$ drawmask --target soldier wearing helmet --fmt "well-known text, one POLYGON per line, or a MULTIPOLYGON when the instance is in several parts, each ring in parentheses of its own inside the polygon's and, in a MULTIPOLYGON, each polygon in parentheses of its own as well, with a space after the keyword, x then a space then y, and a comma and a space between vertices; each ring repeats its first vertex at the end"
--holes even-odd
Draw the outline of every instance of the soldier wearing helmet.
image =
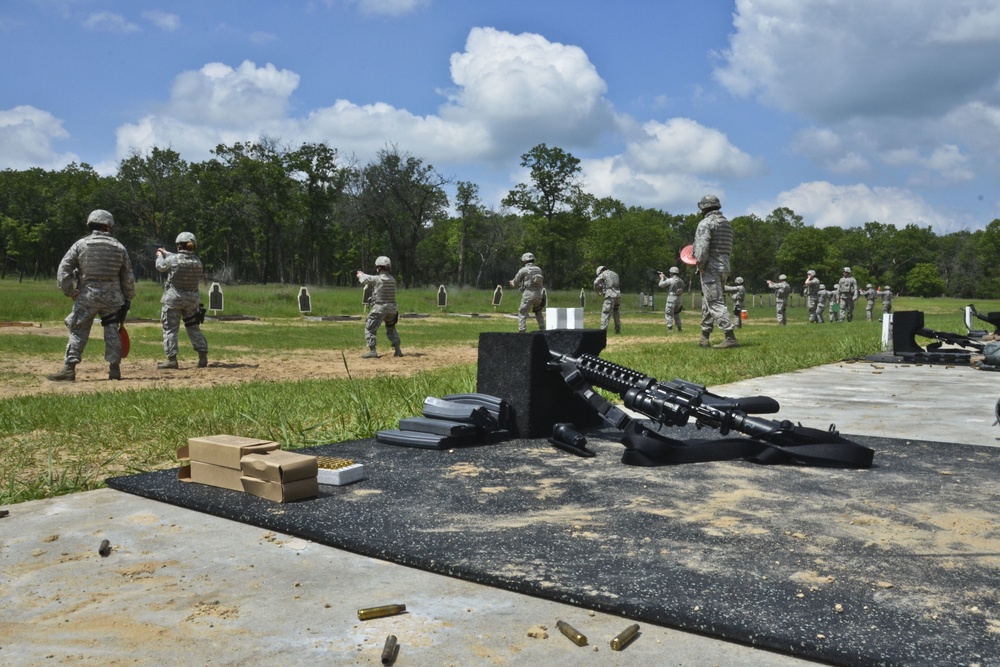
POLYGON ((659 271, 659 287, 667 289, 667 295, 665 309, 665 320, 668 331, 672 331, 675 322, 679 333, 683 330, 680 315, 682 308, 682 301, 684 289, 684 283, 679 274, 679 269, 676 267, 672 267, 668 270, 669 276, 659 271))
POLYGON ((843 277, 839 280, 838 285, 840 296, 840 308, 839 321, 853 321, 854 304, 859 299, 859 294, 857 281, 852 275, 851 267, 844 267, 843 272, 843 277))
POLYGON ((883 317, 892 313, 892 302, 893 294, 889 285, 882 286, 876 291, 876 295, 882 297, 883 317))
POLYGON ((734 326, 726 309, 724 287, 730 272, 730 256, 733 246, 733 231, 730 223, 721 211, 721 203, 715 195, 707 194, 697 204, 702 217, 696 229, 693 251, 701 281, 703 301, 702 306, 701 336, 699 346, 710 347, 709 337, 716 323, 724 333, 725 339, 714 348, 734 348, 740 346, 734 334, 734 326))
POLYGON ((393 344, 395 357, 402 357, 401 342, 396 327, 399 315, 395 297, 396 291, 396 282, 391 273, 391 260, 385 256, 380 256, 375 260, 376 274, 370 275, 358 270, 356 276, 361 286, 372 285, 372 305, 365 322, 365 336, 369 351, 360 356, 364 358, 378 358, 377 347, 377 331, 384 322, 386 338, 393 344))
POLYGON ((91 234, 74 243, 61 260, 57 272, 57 285, 64 294, 74 300, 72 311, 65 320, 69 335, 63 369, 47 376, 51 381, 75 381, 75 368, 80 363, 95 317, 100 315, 105 344, 105 358, 109 365, 109 380, 121 380, 120 365, 122 354, 122 344, 119 330, 135 294, 134 276, 127 250, 112 235, 115 220, 110 212, 98 209, 90 213, 86 222, 91 234))
POLYGON ((835 292, 827 290, 827 289, 825 284, 820 284, 817 294, 817 307, 816 311, 817 319, 817 323, 824 323, 823 315, 828 305, 828 301, 835 292))
POLYGON ((873 318, 873 309, 876 298, 876 291, 870 283, 867 283, 865 290, 859 291, 859 296, 864 296, 866 299, 866 320, 871 322, 873 318))
POLYGON ((535 256, 529 252, 525 252, 521 257, 522 266, 513 279, 509 281, 510 286, 516 287, 523 293, 519 308, 518 327, 519 332, 526 332, 528 312, 533 312, 540 330, 544 330, 545 326, 544 311, 544 277, 541 268, 535 264, 535 256))
POLYGON ((164 351, 167 361, 157 363, 157 369, 178 369, 178 342, 180 323, 184 324, 187 335, 194 349, 198 354, 198 367, 203 368, 208 366, 208 343, 201 329, 206 311, 200 299, 199 284, 203 276, 203 264, 196 253, 197 243, 194 233, 183 231, 175 238, 177 253, 172 253, 162 248, 156 249, 156 270, 167 275, 161 300, 161 319, 164 351))
POLYGON ((818 302, 818 295, 820 282, 816 275, 816 271, 809 269, 807 273, 804 284, 803 291, 807 301, 808 319, 809 323, 817 323, 820 321, 817 314, 818 302))
POLYGON ((725 292, 730 294, 733 302, 733 314, 736 328, 742 328, 742 323, 743 313, 745 306, 745 295, 746 291, 744 286, 742 277, 737 277, 734 281, 734 286, 725 285, 724 288, 725 292))
POLYGON ((775 291, 776 316, 778 324, 783 326, 787 324, 787 317, 786 313, 787 299, 791 291, 791 287, 787 281, 787 275, 780 274, 777 282, 767 281, 768 287, 775 291))
POLYGON ((594 290, 604 298, 601 316, 601 329, 606 330, 610 321, 613 317, 616 335, 621 333, 620 311, 621 295, 619 275, 605 266, 598 266, 597 275, 593 284, 594 290))

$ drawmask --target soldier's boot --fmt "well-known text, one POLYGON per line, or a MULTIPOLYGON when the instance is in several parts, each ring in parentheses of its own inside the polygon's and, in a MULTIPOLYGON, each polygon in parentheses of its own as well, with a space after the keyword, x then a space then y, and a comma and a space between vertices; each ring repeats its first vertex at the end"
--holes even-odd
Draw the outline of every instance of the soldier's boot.
POLYGON ((208 363, 208 357, 207 352, 198 352, 199 357, 197 367, 202 368, 207 367, 208 363))
POLYGON ((720 343, 713 346, 714 349, 722 349, 739 347, 739 344, 735 337, 734 331, 730 330, 725 332, 725 339, 720 343))
POLYGON ((178 369, 178 364, 176 356, 171 356, 164 362, 157 362, 157 369, 178 369))
POLYGON ((75 364, 66 362, 61 370, 55 373, 46 376, 49 381, 75 381, 75 364))
POLYGON ((703 331, 700 339, 698 343, 699 347, 707 348, 711 346, 710 345, 709 333, 703 331))
POLYGON ((394 348, 394 357, 400 357, 404 356, 401 350, 400 345, 395 345, 394 348))
POLYGON ((678 332, 682 332, 682 328, 680 322, 679 324, 678 322, 677 327, 678 332))
POLYGON ((374 347, 370 347, 369 351, 361 355, 361 358, 380 358, 376 350, 376 347, 372 346, 374 347))
POLYGON ((108 380, 121 380, 120 363, 111 363, 109 366, 109 371, 108 380))

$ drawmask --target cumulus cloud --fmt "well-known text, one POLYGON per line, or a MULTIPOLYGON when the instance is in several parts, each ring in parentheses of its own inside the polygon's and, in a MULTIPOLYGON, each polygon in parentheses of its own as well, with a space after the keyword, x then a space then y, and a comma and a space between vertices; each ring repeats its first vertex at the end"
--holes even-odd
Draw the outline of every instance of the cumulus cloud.
POLYGON ((105 11, 92 14, 85 19, 83 23, 84 27, 91 30, 106 32, 125 33, 135 32, 140 30, 139 26, 129 21, 121 15, 116 13, 105 11))
POLYGON ((180 26, 180 20, 179 16, 159 10, 149 10, 142 13, 143 18, 152 23, 159 28, 168 32, 177 30, 180 26))
POLYGON ((17 170, 38 167, 45 169, 60 169, 72 162, 80 162, 79 158, 71 153, 56 153, 52 141, 67 138, 68 134, 63 127, 63 122, 50 113, 31 106, 23 105, 0 111, 0 169, 13 169, 17 170))
POLYGON ((756 202, 749 210, 761 217, 765 217, 778 207, 787 207, 803 217, 806 223, 819 227, 839 226, 845 228, 862 226, 867 222, 875 221, 902 228, 911 223, 923 227, 931 226, 937 234, 945 234, 959 230, 955 219, 941 215, 919 197, 909 190, 890 187, 871 187, 865 184, 837 185, 822 181, 815 181, 801 184, 790 190, 782 192, 772 201, 756 202))

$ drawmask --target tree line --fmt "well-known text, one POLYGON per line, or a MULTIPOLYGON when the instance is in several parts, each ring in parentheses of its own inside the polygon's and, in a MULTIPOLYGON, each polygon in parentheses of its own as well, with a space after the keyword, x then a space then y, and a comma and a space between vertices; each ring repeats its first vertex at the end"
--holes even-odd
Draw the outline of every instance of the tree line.
MULTIPOLYGON (((155 247, 173 248, 173 240, 181 230, 195 233, 208 280, 270 284, 350 286, 356 269, 372 270, 377 255, 391 256, 395 274, 404 286, 445 284, 490 289, 515 275, 523 251, 535 253, 550 289, 589 288, 599 264, 616 270, 627 293, 655 290, 659 273, 677 265, 696 290, 695 271, 679 262, 679 249, 692 242, 700 216, 695 213, 672 214, 586 193, 579 159, 560 148, 539 144, 520 157, 530 177, 510 190, 498 210, 481 202, 478 184, 446 177, 423 160, 388 144, 367 164, 344 158, 324 143, 306 143, 294 148, 266 136, 258 141, 218 146, 205 162, 187 163, 174 150, 157 148, 122 159, 114 176, 100 176, 87 164, 72 164, 60 170, 3 170, 0 175, 0 277, 51 279, 65 250, 86 232, 85 221, 91 209, 104 208, 116 216, 115 236, 129 249, 137 278, 156 279, 155 247)), ((735 235, 732 269, 754 293, 767 291, 766 281, 784 273, 795 286, 810 268, 831 288, 847 265, 861 284, 890 285, 896 294, 993 299, 1000 291, 1000 218, 980 230, 938 235, 930 227, 890 225, 872 220, 851 228, 810 226, 792 210, 780 207, 764 218, 752 215, 731 217, 735 235)), ((704 193, 692 192, 692 209, 704 193)))

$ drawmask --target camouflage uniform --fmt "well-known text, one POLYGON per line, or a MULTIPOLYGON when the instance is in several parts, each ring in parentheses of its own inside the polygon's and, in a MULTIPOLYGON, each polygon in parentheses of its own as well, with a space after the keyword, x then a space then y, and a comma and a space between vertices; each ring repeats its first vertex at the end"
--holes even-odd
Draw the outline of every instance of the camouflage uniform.
POLYGON ((724 285, 724 291, 732 295, 733 309, 733 316, 736 328, 742 328, 742 314, 745 307, 745 295, 746 291, 741 278, 737 278, 737 283, 733 286, 724 285))
POLYGON ((700 275, 703 296, 700 346, 708 346, 709 337, 716 323, 725 334, 726 340, 718 347, 738 347, 732 325, 726 306, 724 287, 730 272, 730 256, 733 245, 733 231, 730 223, 720 210, 721 206, 715 195, 707 195, 698 203, 703 216, 696 229, 693 252, 700 275))
POLYGON ((787 325, 787 319, 786 311, 787 299, 791 291, 791 285, 786 281, 786 277, 783 275, 779 277, 779 282, 774 282, 768 281, 769 288, 775 291, 776 317, 779 325, 787 325))
POLYGON ((684 289, 683 279, 678 275, 678 271, 675 267, 671 267, 669 277, 661 273, 661 279, 658 284, 660 288, 666 288, 667 292, 666 303, 664 312, 666 325, 671 332, 675 323, 679 332, 683 330, 680 315, 684 289))
POLYGON ((858 299, 858 289, 857 280, 850 275, 851 271, 849 267, 845 267, 844 272, 844 276, 839 280, 838 285, 840 296, 840 321, 853 321, 854 302, 858 299))
POLYGON ((869 283, 864 291, 859 292, 859 296, 864 296, 866 299, 866 320, 870 322, 873 318, 873 309, 876 298, 876 290, 869 283))
MULTIPOLYGON (((61 260, 57 273, 57 285, 64 294, 74 299, 72 311, 64 321, 70 333, 65 354, 65 365, 61 375, 55 373, 50 379, 75 380, 74 368, 81 360, 95 317, 100 315, 104 333, 105 359, 112 367, 112 375, 116 374, 122 355, 122 345, 119 329, 121 309, 134 298, 136 294, 134 276, 127 250, 107 231, 94 229, 90 235, 75 242, 61 260)), ((113 217, 106 211, 98 210, 91 213, 88 223, 94 222, 101 225, 113 226, 113 217)))
POLYGON ((377 267, 380 261, 385 260, 385 270, 373 275, 358 271, 357 276, 361 286, 372 285, 371 307, 367 316, 365 324, 365 337, 369 350, 368 356, 376 358, 377 333, 380 326, 384 323, 386 336, 395 349, 395 356, 403 356, 400 347, 401 341, 396 330, 396 326, 399 317, 396 301, 396 282, 394 278, 388 271, 390 267, 387 259, 380 257, 376 262, 377 267))
POLYGON ((839 284, 833 288, 835 289, 829 291, 830 302, 828 309, 828 316, 830 324, 838 321, 838 313, 833 312, 836 305, 839 311, 839 301, 840 299, 839 284))
POLYGON ((533 312, 540 330, 544 330, 545 324, 543 309, 543 294, 544 278, 541 268, 535 264, 533 256, 531 260, 526 261, 510 283, 522 292, 522 296, 519 308, 518 332, 526 332, 528 312, 533 312))
POLYGON ((175 362, 178 351, 178 336, 181 320, 184 324, 186 332, 194 350, 199 353, 199 366, 207 365, 208 343, 200 328, 204 318, 204 310, 200 300, 199 283, 203 275, 203 264, 191 248, 181 247, 177 253, 162 251, 157 255, 155 266, 158 271, 167 274, 163 295, 161 299, 161 321, 163 332, 164 352, 168 359, 175 362))
POLYGON ((820 281, 816 278, 815 271, 810 270, 807 275, 804 291, 807 299, 808 319, 809 323, 817 323, 823 321, 817 316, 818 304, 818 296, 820 281))
POLYGON ((823 315, 827 307, 831 292, 827 290, 825 284, 821 284, 817 293, 817 306, 816 311, 817 319, 817 323, 824 323, 823 315))
POLYGON ((876 295, 882 297, 883 315, 891 314, 892 310, 892 301, 893 295, 889 286, 887 285, 882 289, 876 291, 876 295))
POLYGON ((604 297, 601 318, 601 329, 608 329, 609 320, 613 317, 616 334, 621 332, 620 313, 621 293, 619 276, 613 271, 604 267, 600 267, 593 285, 595 290, 604 297))

